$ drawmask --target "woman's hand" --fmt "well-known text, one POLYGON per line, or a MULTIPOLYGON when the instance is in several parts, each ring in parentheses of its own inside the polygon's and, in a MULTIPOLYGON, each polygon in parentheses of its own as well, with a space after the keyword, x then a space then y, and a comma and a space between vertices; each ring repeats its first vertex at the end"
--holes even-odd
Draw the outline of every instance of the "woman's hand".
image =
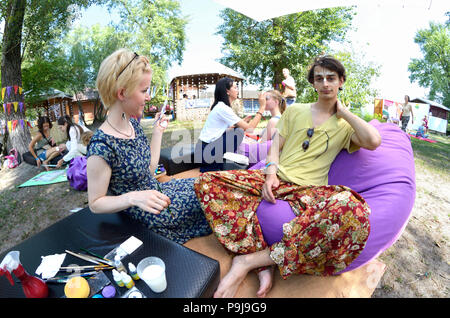
POLYGON ((263 92, 259 95, 258 100, 260 106, 259 110, 260 112, 264 112, 266 107, 266 92, 263 92))
POLYGON ((263 184, 262 191, 262 198, 267 201, 275 204, 276 202, 275 196, 273 194, 272 190, 278 188, 280 184, 280 182, 276 174, 276 173, 272 174, 267 174, 265 183, 263 184))
POLYGON ((168 126, 168 119, 164 114, 158 113, 155 115, 156 121, 156 123, 154 127, 154 131, 159 131, 157 132, 163 133, 164 131, 168 126))
POLYGON ((36 161, 37 166, 39 169, 41 165, 41 161, 40 158, 37 158, 36 161))
POLYGON ((64 162, 64 159, 60 159, 57 163, 56 168, 60 168, 64 162))
POLYGON ((162 193, 155 190, 145 190, 143 191, 136 191, 128 193, 130 200, 131 204, 140 208, 145 211, 155 214, 159 214, 163 209, 167 208, 170 203, 170 198, 162 193))

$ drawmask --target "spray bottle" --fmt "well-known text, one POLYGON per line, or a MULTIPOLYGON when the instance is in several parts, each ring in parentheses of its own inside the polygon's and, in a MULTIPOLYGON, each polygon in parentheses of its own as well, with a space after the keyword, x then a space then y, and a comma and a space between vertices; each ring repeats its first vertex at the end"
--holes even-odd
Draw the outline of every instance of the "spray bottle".
POLYGON ((0 276, 5 275, 12 285, 14 285, 14 281, 11 273, 13 273, 21 282, 24 293, 27 298, 46 298, 48 295, 48 288, 45 282, 38 278, 34 276, 29 275, 22 266, 20 262, 20 255, 19 251, 12 251, 7 254, 3 260, 0 265, 0 276))

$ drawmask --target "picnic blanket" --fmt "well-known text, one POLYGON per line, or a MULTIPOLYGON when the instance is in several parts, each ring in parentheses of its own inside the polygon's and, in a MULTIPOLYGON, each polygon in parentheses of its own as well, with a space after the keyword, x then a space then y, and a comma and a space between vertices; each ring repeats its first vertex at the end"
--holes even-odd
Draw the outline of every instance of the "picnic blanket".
POLYGON ((426 141, 432 143, 436 143, 437 141, 427 138, 419 137, 414 136, 416 135, 409 134, 407 134, 411 137, 421 140, 426 141))
POLYGON ((66 169, 61 169, 63 170, 58 170, 46 171, 42 172, 18 186, 18 188, 32 186, 36 186, 52 184, 62 182, 68 181, 66 173, 66 169))

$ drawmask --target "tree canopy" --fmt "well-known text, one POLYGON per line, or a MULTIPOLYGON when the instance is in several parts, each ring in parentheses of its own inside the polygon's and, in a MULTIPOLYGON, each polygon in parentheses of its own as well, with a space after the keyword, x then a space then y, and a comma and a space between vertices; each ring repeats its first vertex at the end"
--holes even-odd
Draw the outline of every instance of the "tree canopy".
POLYGON ((269 85, 278 85, 283 81, 282 71, 285 67, 289 69, 292 76, 297 80, 297 88, 299 92, 310 85, 305 79, 306 69, 314 57, 329 50, 327 45, 333 41, 341 41, 351 26, 351 22, 354 14, 353 8, 345 7, 306 11, 266 20, 261 22, 257 22, 231 9, 225 9, 220 13, 224 21, 219 27, 217 34, 222 35, 224 39, 223 48, 224 57, 220 61, 231 68, 240 70, 253 84, 258 84, 262 87, 269 85))
MULTIPOLYGON (((154 82, 162 88, 165 81, 165 72, 173 61, 181 63, 185 42, 185 26, 188 22, 182 15, 178 1, 172 0, 160 0, 156 1, 134 0, 0 0, 1 15, 0 22, 5 22, 1 47, 1 79, 2 87, 19 86, 29 94, 8 94, 2 102, 10 104, 35 101, 40 93, 53 88, 74 93, 82 90, 87 87, 93 87, 100 62, 115 50, 121 47, 126 47, 149 57, 152 64, 154 82), (79 28, 72 30, 73 23, 79 15, 82 8, 86 8, 93 4, 108 5, 111 10, 117 10, 122 20, 107 27, 79 28)), ((13 146, 21 152, 26 151, 30 138, 30 134, 27 125, 23 125, 25 113, 20 107, 20 111, 4 113, 5 119, 8 123, 14 122, 18 128, 11 131, 10 140, 13 146), (17 126, 18 121, 23 124, 17 126)), ((164 90, 160 89, 159 94, 164 90)))
MULTIPOLYGON (((178 2, 173 0, 146 1, 142 0, 135 1, 125 0, 112 0, 107 2, 110 10, 114 10, 120 13, 120 20, 106 26, 96 25, 88 28, 82 26, 70 30, 65 37, 60 37, 49 43, 43 44, 45 53, 24 64, 24 84, 27 88, 45 90, 52 87, 65 91, 74 93, 82 91, 86 88, 94 88, 98 69, 102 60, 107 56, 119 48, 126 47, 148 57, 152 65, 153 73, 152 83, 160 89, 156 92, 162 95, 164 86, 166 69, 174 62, 181 63, 185 44, 185 26, 188 22, 181 14, 178 2), (37 72, 41 73, 40 79, 34 76, 37 72)), ((27 100, 32 101, 38 97, 30 93, 27 100)))
POLYGON ((417 81, 420 86, 430 89, 428 98, 439 102, 450 108, 450 13, 446 12, 449 19, 446 23, 438 24, 440 23, 431 22, 428 29, 422 29, 417 32, 414 41, 419 45, 420 49, 423 54, 423 58, 415 58, 411 59, 408 68, 410 75, 409 77, 411 81, 417 81))

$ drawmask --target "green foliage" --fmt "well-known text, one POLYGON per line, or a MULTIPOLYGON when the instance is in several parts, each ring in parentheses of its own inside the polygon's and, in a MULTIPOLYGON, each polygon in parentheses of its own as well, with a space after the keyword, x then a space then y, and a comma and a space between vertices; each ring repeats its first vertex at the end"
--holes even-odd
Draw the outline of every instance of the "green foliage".
POLYGON ((442 24, 431 22, 428 29, 422 29, 417 32, 414 40, 419 46, 423 54, 423 58, 415 58, 411 59, 408 68, 410 75, 409 77, 411 81, 417 81, 419 85, 430 89, 428 98, 439 102, 448 107, 450 106, 450 23, 448 22, 442 24))
POLYGON ((354 52, 339 52, 333 55, 343 63, 347 73, 346 81, 343 86, 343 90, 339 93, 339 97, 346 105, 350 105, 353 107, 359 108, 366 104, 373 103, 373 99, 378 93, 376 89, 371 88, 371 84, 374 79, 380 75, 380 66, 372 62, 367 61, 363 54, 354 52))
MULTIPOLYGON (((342 51, 338 52, 328 51, 324 53, 334 56, 343 63, 346 70, 346 81, 343 86, 343 90, 339 92, 339 96, 338 97, 344 104, 349 105, 353 108, 359 109, 363 106, 372 103, 374 98, 377 94, 377 90, 370 87, 373 80, 380 75, 380 66, 372 62, 366 60, 364 54, 353 51, 352 52, 342 51)), ((311 84, 307 82, 305 76, 304 76, 307 87, 301 92, 300 91, 297 99, 302 103, 313 102, 317 100, 317 94, 314 90, 311 84)))
POLYGON ((166 81, 166 70, 174 60, 181 64, 185 41, 185 33, 184 29, 187 22, 181 15, 178 1, 166 0, 151 2, 142 0, 138 1, 119 1, 113 0, 107 2, 110 8, 120 12, 121 21, 104 27, 97 24, 89 28, 79 27, 71 30, 64 36, 59 36, 52 40, 40 42, 40 54, 36 56, 25 59, 23 63, 23 84, 26 90, 33 90, 27 97, 27 102, 32 102, 39 99, 40 92, 53 88, 72 94, 82 91, 86 88, 94 88, 98 69, 103 59, 121 47, 125 47, 144 55, 148 56, 153 70, 153 78, 152 82, 157 88, 154 102, 162 103, 165 98, 163 94, 166 81))
POLYGON ((70 28, 72 23, 78 16, 81 8, 86 8, 94 3, 101 4, 105 2, 104 0, 48 0, 44 1, 40 0, 28 0, 26 6, 25 17, 22 32, 22 56, 25 58, 35 58, 49 52, 45 50, 48 45, 64 35, 70 28))
POLYGON ((279 85, 283 79, 282 70, 285 66, 290 69, 291 75, 297 80, 297 90, 301 92, 310 86, 305 77, 307 67, 314 57, 327 50, 327 45, 332 41, 341 41, 350 27, 354 13, 352 8, 341 8, 336 8, 307 11, 258 22, 230 9, 225 9, 221 13, 224 22, 219 28, 217 34, 222 35, 224 39, 223 48, 224 56, 221 60, 222 63, 234 69, 238 69, 248 78, 251 83, 258 84, 262 87, 269 85, 279 85))
POLYGON ((142 55, 146 55, 151 61, 153 72, 153 77, 152 81, 157 88, 157 96, 162 95, 166 80, 166 71, 174 61, 181 64, 186 41, 185 28, 188 20, 182 16, 179 2, 174 0, 160 0, 156 1, 136 0, 111 0, 111 6, 116 8, 120 12, 121 20, 116 27, 120 32, 130 34, 129 40, 126 42, 126 46, 142 55))

